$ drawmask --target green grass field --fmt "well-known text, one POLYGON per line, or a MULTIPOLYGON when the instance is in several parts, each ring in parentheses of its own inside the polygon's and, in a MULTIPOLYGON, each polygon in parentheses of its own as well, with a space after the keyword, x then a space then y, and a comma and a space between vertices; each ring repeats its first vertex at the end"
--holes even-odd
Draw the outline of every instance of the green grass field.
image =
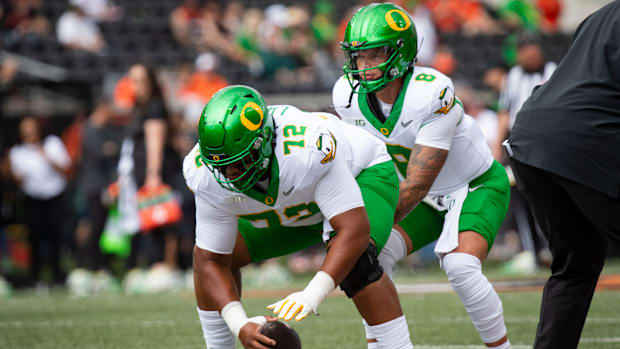
MULTIPOLYGON (((32 291, 21 291, 8 298, 0 299, 0 349, 25 348, 205 348, 195 308, 193 293, 189 291, 150 295, 107 294, 81 298, 73 298, 63 291, 53 291, 46 295, 39 295, 32 291)), ((442 293, 401 294, 401 301, 406 314, 415 348, 484 348, 458 298, 452 292, 442 293)), ((338 348, 365 348, 364 335, 360 320, 352 303, 345 296, 335 295, 325 300, 319 308, 320 316, 310 317, 302 322, 291 324, 299 332, 305 349, 338 348)), ((620 290, 607 290, 596 293, 582 336, 581 348, 620 348, 620 290)), ((501 293, 509 336, 514 348, 531 348, 537 323, 540 303, 540 290, 501 293)), ((263 293, 251 290, 243 301, 249 315, 268 314, 264 307, 280 298, 276 296, 258 296, 263 293)), ((421 278, 428 280, 439 280, 441 275, 435 271, 421 278)), ((402 275, 396 278, 397 283, 408 282, 410 276, 402 275)), ((303 285, 304 280, 296 280, 295 285, 303 285)))
MULTIPOLYGON (((0 348, 204 348, 200 326, 196 315, 193 294, 186 292, 169 294, 147 295, 117 295, 95 296, 88 298, 72 298, 61 292, 42 297, 31 294, 20 294, 0 303, 0 348)), ((450 293, 438 294, 406 294, 401 297, 416 348, 482 348, 480 341, 457 297, 450 293)), ((363 330, 355 309, 345 296, 330 297, 320 306, 320 317, 312 317, 293 325, 301 336, 304 348, 365 348, 363 330)), ((620 291, 604 291, 596 294, 582 337, 580 348, 620 348, 620 318, 617 313, 620 302, 620 291)), ((516 348, 526 348, 531 346, 536 326, 540 299, 539 292, 510 292, 501 294, 511 341, 516 348)), ((250 315, 264 313, 264 306, 278 299, 274 297, 250 297, 243 301, 250 315)))

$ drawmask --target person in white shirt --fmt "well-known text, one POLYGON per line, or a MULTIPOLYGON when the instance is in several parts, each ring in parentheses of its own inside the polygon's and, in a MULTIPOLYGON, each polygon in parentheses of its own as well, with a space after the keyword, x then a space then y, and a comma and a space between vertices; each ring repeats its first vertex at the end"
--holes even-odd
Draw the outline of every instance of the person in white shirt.
MULTIPOLYGON (((506 157, 501 144, 509 135, 516 118, 516 115, 535 87, 542 84, 550 78, 557 66, 553 61, 545 62, 540 34, 533 31, 524 31, 519 34, 517 45, 517 65, 511 68, 507 76, 500 95, 499 105, 497 137, 492 148, 494 157, 502 163, 506 163, 506 157)), ((525 199, 519 191, 513 189, 510 207, 513 214, 523 248, 522 252, 518 254, 505 264, 504 269, 511 273, 533 273, 537 266, 537 259, 545 260, 545 255, 548 255, 547 242, 541 231, 537 226, 525 199)))
POLYGON ((78 49, 88 51, 95 53, 100 53, 106 48, 106 43, 100 30, 95 20, 87 15, 81 7, 71 4, 69 10, 64 13, 59 19, 56 26, 57 37, 59 42, 66 47, 74 49, 78 49))
POLYGON ((41 247, 44 242, 49 243, 49 261, 53 277, 52 283, 62 284, 64 280, 64 274, 60 267, 59 260, 59 252, 62 222, 60 220, 64 213, 63 194, 66 188, 66 172, 71 165, 71 161, 63 143, 57 136, 49 135, 43 139, 40 126, 37 120, 31 117, 25 117, 19 125, 19 132, 22 143, 14 146, 10 151, 9 156, 12 174, 26 198, 29 235, 29 240, 31 248, 31 255, 30 282, 37 283, 43 263, 41 247))
POLYGON ((551 75, 557 66, 554 62, 549 61, 545 62, 541 44, 541 38, 538 33, 530 31, 524 31, 519 36, 517 42, 517 65, 511 68, 507 76, 500 95, 498 118, 498 126, 497 139, 493 147, 493 154, 496 159, 502 163, 504 158, 501 143, 507 138, 511 128, 514 123, 517 113, 520 109, 524 101, 531 95, 532 91, 536 86, 544 83, 551 75))

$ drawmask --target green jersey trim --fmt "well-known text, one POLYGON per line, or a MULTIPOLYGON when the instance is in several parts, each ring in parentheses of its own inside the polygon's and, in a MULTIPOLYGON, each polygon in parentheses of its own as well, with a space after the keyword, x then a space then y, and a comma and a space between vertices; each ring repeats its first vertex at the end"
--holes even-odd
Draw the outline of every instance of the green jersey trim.
POLYGON ((363 115, 373 126, 376 129, 382 134, 387 137, 391 134, 400 116, 402 110, 407 89, 412 76, 413 76, 413 70, 410 70, 403 81, 403 87, 402 87, 390 113, 385 122, 383 123, 374 115, 367 101, 367 93, 360 92, 358 96, 358 105, 363 115))
POLYGON ((272 208, 277 200, 279 188, 279 168, 276 155, 273 155, 271 162, 271 174, 268 188, 266 193, 250 188, 243 193, 254 200, 264 203, 272 208))

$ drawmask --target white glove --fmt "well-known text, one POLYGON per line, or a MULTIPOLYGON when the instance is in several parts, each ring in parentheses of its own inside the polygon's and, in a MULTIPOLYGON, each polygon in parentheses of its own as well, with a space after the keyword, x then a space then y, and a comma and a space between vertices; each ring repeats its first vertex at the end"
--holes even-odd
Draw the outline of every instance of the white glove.
POLYGON ((327 272, 319 271, 303 291, 293 293, 284 299, 268 306, 267 309, 273 310, 273 314, 278 314, 278 319, 291 320, 294 316, 296 321, 300 321, 307 317, 311 312, 317 314, 317 308, 320 303, 335 287, 334 280, 327 272))

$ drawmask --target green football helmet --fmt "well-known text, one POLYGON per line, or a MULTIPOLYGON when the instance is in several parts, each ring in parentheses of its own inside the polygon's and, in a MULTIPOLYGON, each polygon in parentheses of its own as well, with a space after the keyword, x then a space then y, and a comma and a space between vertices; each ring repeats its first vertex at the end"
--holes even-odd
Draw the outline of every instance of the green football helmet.
POLYGON ((211 99, 205 107, 200 118, 198 128, 200 153, 202 160, 214 175, 217 181, 222 187, 237 192, 243 192, 254 186, 261 179, 268 169, 273 152, 274 130, 273 118, 268 112, 266 104, 262 96, 254 89, 248 86, 234 85, 219 90, 211 99), (241 166, 243 173, 235 178, 226 178, 226 166, 241 166))
POLYGON ((417 35, 414 23, 409 14, 399 6, 389 3, 375 3, 360 8, 353 16, 347 26, 341 48, 345 54, 345 62, 343 70, 352 88, 356 80, 361 84, 360 92, 365 93, 375 92, 383 88, 387 83, 403 76, 413 66, 417 52, 417 35), (360 50, 384 47, 389 56, 386 61, 374 67, 363 69, 358 69, 356 59, 360 50), (380 78, 373 80, 366 79, 366 71, 378 69, 384 73, 380 78))

